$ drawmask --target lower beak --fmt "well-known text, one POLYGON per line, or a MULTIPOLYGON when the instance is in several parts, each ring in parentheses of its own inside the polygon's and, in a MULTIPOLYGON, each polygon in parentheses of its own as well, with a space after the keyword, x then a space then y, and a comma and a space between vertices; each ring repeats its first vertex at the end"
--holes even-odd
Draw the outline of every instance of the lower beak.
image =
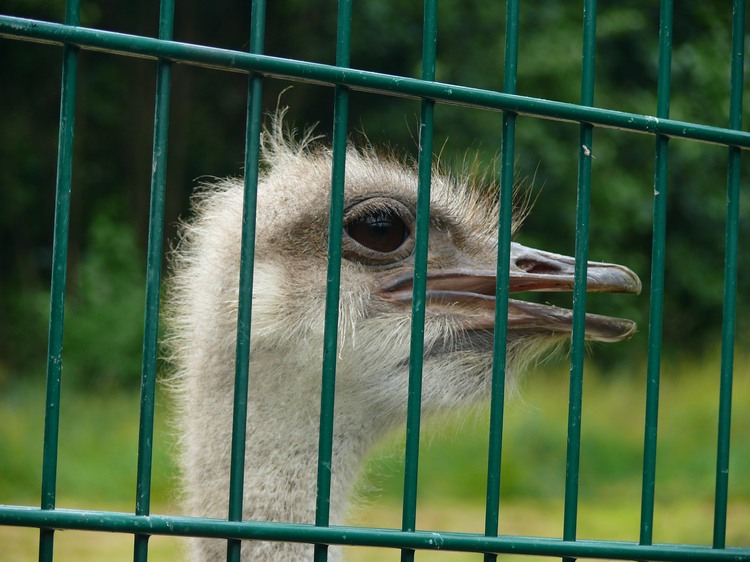
MULTIPOLYGON (((428 306, 439 306, 461 320, 466 329, 490 330, 494 328, 496 284, 497 280, 495 270, 467 269, 428 271, 426 297, 428 306)), ((513 243, 511 247, 509 282, 509 292, 514 293, 532 291, 551 292, 572 291, 574 284, 575 260, 570 257, 538 250, 513 243)), ((573 311, 552 306, 510 299, 508 303, 508 329, 511 334, 569 334, 572 330, 573 311)), ((587 262, 587 292, 614 292, 638 294, 641 290, 641 282, 635 273, 621 265, 598 262, 587 262)), ((636 324, 628 320, 586 313, 586 339, 613 342, 629 338, 636 330, 636 324)), ((412 272, 392 276, 380 289, 380 296, 389 302, 411 303, 413 284, 412 272)))

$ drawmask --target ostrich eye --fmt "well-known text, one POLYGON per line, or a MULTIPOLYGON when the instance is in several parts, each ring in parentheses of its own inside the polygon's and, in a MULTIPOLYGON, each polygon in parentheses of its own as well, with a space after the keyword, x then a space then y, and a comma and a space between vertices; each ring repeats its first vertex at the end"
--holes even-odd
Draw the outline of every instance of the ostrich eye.
POLYGON ((414 239, 412 227, 414 223, 414 212, 412 207, 394 198, 377 196, 354 203, 345 211, 343 235, 342 255, 345 259, 365 265, 378 266, 390 266, 402 261, 412 254, 414 247, 414 239))
POLYGON ((403 244, 409 234, 409 230, 404 222, 398 215, 391 211, 378 211, 374 213, 354 219, 346 225, 346 232, 351 238, 363 246, 371 250, 382 253, 394 252, 403 244))

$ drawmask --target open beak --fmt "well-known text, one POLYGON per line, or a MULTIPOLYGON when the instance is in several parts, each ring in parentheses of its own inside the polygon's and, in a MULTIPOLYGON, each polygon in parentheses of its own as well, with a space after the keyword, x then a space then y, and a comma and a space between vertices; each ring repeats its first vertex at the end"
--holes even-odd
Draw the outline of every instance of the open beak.
MULTIPOLYGON (((460 319, 467 330, 490 330, 494 328, 496 283, 496 270, 466 269, 427 271, 427 307, 439 306, 460 319)), ((525 247, 513 242, 511 248, 509 280, 509 293, 534 291, 543 292, 573 291, 575 258, 525 247)), ((567 334, 572 332, 573 311, 553 306, 508 299, 508 328, 510 334, 567 334)), ((641 290, 641 282, 636 274, 624 266, 598 262, 587 262, 587 292, 616 292, 638 294, 641 290)), ((614 342, 629 338, 636 330, 636 324, 629 320, 587 313, 585 324, 586 339, 598 341, 614 342)), ((408 304, 412 301, 413 281, 412 272, 393 275, 380 288, 380 295, 384 300, 408 304)))

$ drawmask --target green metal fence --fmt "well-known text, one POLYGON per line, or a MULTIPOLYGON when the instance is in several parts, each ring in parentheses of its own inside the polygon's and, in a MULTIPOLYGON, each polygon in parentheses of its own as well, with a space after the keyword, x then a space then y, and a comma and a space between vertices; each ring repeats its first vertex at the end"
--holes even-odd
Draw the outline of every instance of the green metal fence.
MULTIPOLYGON (((745 1, 733 1, 730 120, 725 128, 669 120, 672 1, 661 1, 658 101, 656 116, 633 114, 594 107, 596 0, 584 1, 581 95, 578 105, 516 95, 519 1, 508 0, 506 8, 506 40, 503 91, 491 91, 435 82, 437 0, 425 0, 421 79, 349 69, 352 0, 340 0, 335 66, 264 56, 265 1, 253 0, 250 47, 247 53, 172 41, 174 1, 162 0, 158 39, 79 27, 79 0, 68 0, 64 24, 0 15, 0 38, 62 45, 64 54, 57 176, 41 506, 0 506, 0 524, 40 528, 39 560, 52 561, 56 529, 71 529, 125 533, 135 536, 134 561, 146 561, 151 535, 222 537, 229 540, 228 560, 239 560, 241 538, 315 543, 315 560, 326 561, 329 544, 382 546, 402 549, 402 560, 413 560, 416 549, 442 549, 484 553, 487 561, 502 553, 578 558, 608 558, 642 560, 750 560, 750 546, 728 548, 725 544, 727 516, 729 447, 739 218, 740 163, 742 150, 750 148, 750 135, 742 130, 745 1), (328 526, 338 311, 335 305, 326 308, 316 525, 242 521, 243 467, 247 403, 254 223, 261 123, 261 95, 265 82, 280 78, 335 86, 331 233, 341 233, 349 91, 361 90, 421 100, 416 266, 416 280, 425 280, 434 111, 435 104, 454 104, 502 112, 502 210, 497 279, 508 280, 515 127, 517 114, 580 123, 576 258, 564 528, 560 538, 531 538, 499 534, 501 434, 503 417, 505 353, 496 353, 493 374, 485 534, 433 533, 415 528, 425 284, 415 280, 402 530, 328 526), (82 48, 156 60, 157 75, 142 372, 136 503, 134 514, 56 509, 56 489, 63 326, 78 56, 82 48), (244 222, 237 352, 230 505, 226 521, 152 514, 150 507, 158 327, 171 71, 175 62, 248 74, 244 222), (648 377, 640 535, 639 543, 581 540, 576 537, 584 340, 585 286, 588 239, 591 150, 599 126, 653 135, 655 142, 653 259, 651 272, 648 377), (726 243, 720 402, 713 545, 652 545, 666 222, 670 138, 676 137, 724 145, 728 151, 726 243)), ((338 303, 341 238, 330 236, 327 303, 338 303)), ((498 305, 494 349, 503 350, 507 332, 508 283, 497 283, 498 305)))

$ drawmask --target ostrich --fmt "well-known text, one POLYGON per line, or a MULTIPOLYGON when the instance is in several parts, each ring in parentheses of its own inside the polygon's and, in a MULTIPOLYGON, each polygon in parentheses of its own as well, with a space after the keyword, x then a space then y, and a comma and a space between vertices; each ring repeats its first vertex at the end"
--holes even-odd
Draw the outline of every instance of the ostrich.
MULTIPOLYGON (((245 467, 244 519, 312 523, 315 517, 316 474, 327 251, 328 205, 332 155, 308 133, 299 141, 277 121, 262 136, 263 172, 259 183, 245 467)), ((408 376, 415 213, 417 178, 412 166, 350 146, 346 154, 345 201, 330 518, 332 524, 342 524, 362 462, 373 445, 405 419, 408 376)), ((186 508, 193 516, 227 517, 243 189, 241 180, 227 179, 206 187, 195 198, 195 218, 185 225, 174 259, 168 307, 175 402, 179 405, 180 459, 186 508)), ((473 187, 474 180, 452 177, 436 170, 432 182, 423 377, 423 412, 427 415, 472 404, 489 394, 492 353, 498 213, 496 199, 473 187)), ((506 382, 511 387, 526 364, 571 334, 572 312, 551 306, 510 300, 506 382)), ((510 291, 563 291, 572 289, 574 259, 530 248, 514 242, 511 248, 510 291)), ((589 262, 587 290, 639 293, 640 281, 632 271, 619 265, 589 262)), ((248 541, 242 545, 242 560, 294 562, 311 559, 312 545, 248 541)), ((632 321, 587 314, 586 335, 588 340, 619 341, 636 331, 632 321)), ((194 561, 220 561, 226 553, 225 541, 193 538, 192 551, 194 561)), ((332 547, 329 560, 340 561, 341 552, 332 547)))

